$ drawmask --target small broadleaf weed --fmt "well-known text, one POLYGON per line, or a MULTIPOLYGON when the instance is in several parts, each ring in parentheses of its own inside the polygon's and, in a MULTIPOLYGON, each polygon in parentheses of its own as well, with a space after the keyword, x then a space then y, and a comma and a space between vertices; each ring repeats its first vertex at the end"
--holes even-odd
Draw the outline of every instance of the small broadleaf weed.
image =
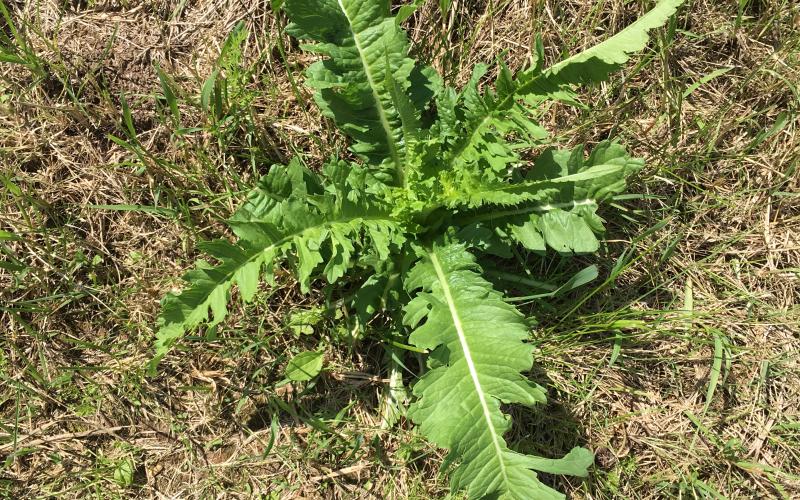
MULTIPOLYGON (((542 103, 553 99, 576 104, 575 85, 604 81, 647 44, 649 31, 666 23, 684 0, 660 0, 650 12, 609 40, 547 68, 540 41, 535 48, 535 63, 515 76, 502 64, 493 89, 479 89, 489 68, 479 64, 468 84, 461 91, 445 85, 434 70, 409 58, 409 40, 391 13, 388 0, 285 0, 290 35, 309 42, 304 48, 322 57, 306 71, 306 84, 312 89, 318 106, 352 141, 351 150, 361 161, 330 160, 318 174, 294 159, 288 166, 273 166, 228 223, 238 241, 217 240, 202 247, 218 264, 200 266, 186 275, 187 289, 164 299, 153 366, 191 329, 224 321, 234 285, 245 303, 254 299, 260 281, 270 281, 279 265, 292 270, 305 293, 317 278, 334 284, 359 277, 358 289, 347 300, 364 325, 375 315, 387 316, 412 347, 428 354, 428 369, 413 387, 413 400, 407 414, 430 441, 449 451, 453 491, 466 490, 470 498, 537 499, 564 498, 539 480, 535 471, 584 476, 594 459, 588 450, 577 448, 559 460, 524 455, 511 450, 503 436, 511 424, 500 403, 532 406, 545 401, 545 390, 522 375, 532 369, 533 355, 527 321, 482 274, 481 256, 510 256, 517 245, 536 253, 587 254, 598 250, 604 227, 597 207, 626 190, 626 179, 644 165, 616 142, 602 141, 585 158, 583 146, 570 150, 546 148, 534 162, 524 161, 518 152, 547 144, 547 132, 535 122, 542 103)), ((321 355, 311 353, 313 371, 318 372, 321 355)))

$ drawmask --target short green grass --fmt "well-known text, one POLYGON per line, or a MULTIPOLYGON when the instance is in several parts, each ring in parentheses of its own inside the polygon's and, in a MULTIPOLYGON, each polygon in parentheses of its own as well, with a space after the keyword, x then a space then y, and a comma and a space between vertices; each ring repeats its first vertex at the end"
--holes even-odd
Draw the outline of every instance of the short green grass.
MULTIPOLYGON (((288 277, 279 276, 277 287, 263 287, 258 305, 238 310, 226 324, 188 339, 163 364, 159 377, 145 376, 159 300, 197 256, 196 242, 223 234, 222 219, 233 211, 245 190, 272 165, 300 155, 312 166, 347 145, 319 115, 300 81, 308 59, 282 31, 285 20, 264 1, 248 7, 149 0, 140 3, 66 2, 46 6, 13 1, 0 4, 0 404, 0 495, 17 498, 98 497, 432 498, 445 495, 447 483, 437 470, 443 456, 403 425, 382 430, 377 406, 385 377, 383 348, 370 339, 353 339, 334 309, 298 328, 297 313, 328 307, 322 290, 303 297, 288 277), (326 351, 325 374, 310 385, 285 385, 283 369, 291 355, 320 347, 326 351)), ((588 112, 554 105, 544 126, 573 144, 619 136, 650 163, 610 229, 597 280, 553 299, 525 304, 540 320, 531 337, 538 347, 536 378, 551 389, 551 403, 539 412, 516 414, 512 437, 518 447, 554 457, 580 443, 597 452, 597 462, 588 480, 550 478, 574 498, 793 498, 800 494, 800 173, 800 122, 800 9, 788 0, 692 1, 643 56, 612 84, 583 91, 588 112)), ((651 5, 646 1, 427 1, 407 23, 419 55, 435 64, 452 83, 463 83, 476 62, 490 62, 504 49, 513 69, 527 61, 531 39, 541 32, 549 54, 577 49, 622 27, 651 5)), ((532 276, 566 276, 594 262, 563 263, 554 258, 527 261, 532 276)))

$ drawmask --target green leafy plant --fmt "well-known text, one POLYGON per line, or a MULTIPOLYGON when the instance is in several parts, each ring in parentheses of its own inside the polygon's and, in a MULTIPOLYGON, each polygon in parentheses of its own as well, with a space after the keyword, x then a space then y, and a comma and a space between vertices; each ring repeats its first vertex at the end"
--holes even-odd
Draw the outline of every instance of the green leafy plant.
POLYGON ((323 364, 323 352, 308 351, 299 354, 291 359, 288 364, 286 370, 286 375, 289 380, 297 382, 307 381, 311 380, 321 372, 323 364))
POLYGON ((503 437, 511 423, 500 404, 532 405, 545 402, 545 390, 523 375, 533 367, 533 352, 527 320, 492 284, 481 271, 494 260, 510 257, 521 248, 543 255, 550 249, 566 256, 596 252, 604 227, 597 206, 624 192, 627 178, 644 164, 609 140, 596 145, 586 157, 583 147, 567 150, 549 147, 548 134, 536 121, 544 102, 554 99, 579 105, 573 87, 603 80, 646 46, 649 31, 666 23, 683 0, 662 0, 648 13, 611 39, 547 68, 541 42, 535 45, 532 65, 515 75, 501 62, 493 88, 485 82, 487 66, 477 66, 469 83, 460 91, 445 85, 435 71, 410 59, 408 38, 390 13, 389 0, 285 0, 289 34, 311 43, 303 47, 321 58, 306 71, 306 81, 322 111, 352 140, 351 150, 360 160, 331 159, 316 173, 296 159, 286 166, 273 166, 228 222, 238 241, 221 240, 203 244, 202 249, 217 261, 217 265, 202 264, 185 276, 188 288, 165 298, 157 336, 155 363, 190 329, 222 323, 234 285, 245 304, 253 300, 260 280, 271 281, 278 266, 293 270, 302 291, 310 291, 314 280, 350 287, 344 299, 364 329, 379 316, 390 325, 398 344, 427 354, 427 369, 415 384, 408 416, 431 442, 448 450, 453 490, 466 490, 470 498, 563 498, 539 480, 534 471, 584 476, 594 457, 582 447, 557 460, 519 454, 511 449, 503 437), (539 147, 544 151, 533 161, 526 160, 522 153, 539 147))

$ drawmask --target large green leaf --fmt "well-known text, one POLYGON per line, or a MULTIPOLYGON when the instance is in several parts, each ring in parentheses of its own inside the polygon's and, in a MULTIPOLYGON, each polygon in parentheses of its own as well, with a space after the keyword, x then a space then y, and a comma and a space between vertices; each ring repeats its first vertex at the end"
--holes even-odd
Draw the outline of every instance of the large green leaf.
POLYGON ((620 69, 629 59, 630 55, 644 49, 649 41, 649 31, 664 25, 686 0, 660 0, 655 7, 620 32, 604 41, 584 51, 574 55, 544 70, 537 66, 519 76, 516 87, 506 95, 498 107, 508 107, 515 98, 522 98, 533 95, 551 95, 570 85, 606 81, 611 73, 620 69))
POLYGON ((641 51, 645 48, 649 40, 649 32, 654 29, 663 26, 686 0, 660 0, 655 7, 629 26, 610 38, 584 51, 574 55, 556 64, 544 72, 548 80, 562 84, 573 84, 605 81, 611 73, 617 70, 629 60, 631 54, 641 51))
POLYGON ((685 0, 661 0, 654 8, 624 30, 595 46, 545 69, 541 65, 541 52, 535 67, 521 73, 514 79, 505 67, 501 67, 495 92, 488 90, 482 96, 478 91, 478 83, 487 70, 484 66, 477 66, 459 101, 461 111, 456 113, 446 112, 441 118, 445 122, 439 127, 450 134, 452 145, 447 151, 444 172, 467 170, 472 176, 476 170, 490 180, 503 180, 501 174, 520 160, 515 151, 520 148, 529 148, 545 137, 533 118, 537 111, 523 107, 520 103, 527 102, 534 106, 543 99, 569 99, 571 85, 605 81, 611 72, 618 70, 629 59, 630 55, 646 47, 649 31, 664 24, 685 0), (511 135, 516 140, 510 144, 505 141, 511 135))
POLYGON ((405 144, 408 139, 407 135, 420 126, 417 118, 433 94, 429 73, 420 69, 408 55, 408 42, 405 34, 390 15, 388 0, 286 0, 285 8, 292 22, 287 31, 298 38, 314 40, 316 44, 306 48, 327 57, 308 68, 306 83, 316 90, 315 97, 324 114, 334 119, 341 129, 355 140, 353 150, 372 164, 384 166, 397 183, 405 183, 405 144))
POLYGON ((409 341, 418 347, 431 350, 428 372, 414 385, 414 394, 419 398, 411 407, 409 415, 428 439, 440 446, 449 449, 448 463, 457 463, 452 475, 452 485, 455 490, 466 489, 470 498, 539 499, 556 499, 564 496, 540 482, 532 469, 544 469, 550 472, 585 475, 592 455, 584 450, 573 451, 565 462, 546 460, 517 453, 509 448, 503 437, 511 422, 501 411, 501 403, 518 403, 530 406, 545 401, 545 391, 521 375, 532 367, 532 346, 526 343, 528 330, 521 314, 504 300, 480 274, 474 259, 462 245, 452 244, 423 251, 423 260, 410 271, 405 282, 406 289, 415 296, 405 309, 405 323, 414 329, 409 341))
POLYGON ((582 254, 596 252, 600 246, 597 236, 605 231, 602 219, 596 213, 600 204, 623 192, 627 186, 627 178, 642 168, 644 160, 631 157, 622 145, 609 141, 603 141, 594 148, 588 158, 584 160, 584 147, 579 146, 572 150, 548 149, 538 157, 524 181, 502 185, 474 188, 464 199, 466 207, 490 203, 517 206, 507 210, 471 211, 457 218, 460 227, 483 227, 491 233, 498 230, 531 251, 542 253, 549 247, 563 254, 582 254))
POLYGON ((184 277, 189 286, 181 294, 168 294, 163 302, 156 342, 156 364, 185 333, 202 324, 217 325, 227 316, 231 288, 237 284, 244 302, 251 302, 264 272, 269 277, 280 260, 288 260, 293 266, 302 291, 309 291, 312 278, 321 275, 331 283, 337 282, 359 259, 370 260, 378 265, 389 258, 392 251, 401 245, 404 237, 401 228, 388 216, 389 208, 380 206, 378 200, 363 193, 360 198, 349 195, 361 178, 359 168, 336 161, 325 168, 328 191, 321 188, 322 180, 294 161, 289 167, 275 166, 253 191, 244 205, 228 223, 240 239, 236 244, 221 240, 201 245, 201 249, 218 262, 216 267, 203 263, 184 277))

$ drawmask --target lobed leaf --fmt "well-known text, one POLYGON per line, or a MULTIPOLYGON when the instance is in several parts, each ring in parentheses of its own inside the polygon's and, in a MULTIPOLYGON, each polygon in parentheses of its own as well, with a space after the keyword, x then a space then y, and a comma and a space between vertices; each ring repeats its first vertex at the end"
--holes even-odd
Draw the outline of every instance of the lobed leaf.
POLYGON ((405 282, 406 290, 415 295, 405 310, 405 324, 414 329, 409 341, 420 348, 432 350, 428 362, 430 369, 415 385, 413 391, 418 399, 410 408, 409 415, 426 437, 436 444, 449 450, 448 463, 457 463, 452 475, 452 485, 455 490, 466 489, 470 498, 555 499, 564 497, 539 481, 532 469, 539 469, 584 475, 591 460, 588 451, 574 451, 562 462, 526 456, 510 450, 502 435, 510 428, 510 421, 501 411, 500 404, 520 403, 529 406, 545 401, 545 391, 521 375, 532 367, 532 346, 526 343, 528 332, 523 316, 483 279, 473 257, 458 243, 423 250, 423 260, 410 271, 405 282))
POLYGON ((625 191, 628 177, 642 168, 643 160, 630 157, 624 147, 610 141, 603 141, 594 148, 588 158, 584 161, 582 145, 571 150, 548 149, 537 160, 524 181, 480 188, 471 188, 469 194, 460 200, 465 206, 472 207, 488 204, 514 205, 518 208, 477 213, 472 211, 459 218, 461 228, 478 224, 492 234, 498 231, 532 251, 542 253, 549 247, 563 254, 592 253, 598 250, 599 242, 596 235, 604 233, 603 221, 596 213, 600 204, 625 191))
POLYGON ((405 143, 420 126, 418 119, 433 94, 435 77, 430 70, 417 67, 413 59, 408 57, 408 39, 390 15, 388 0, 286 0, 285 9, 293 23, 286 30, 296 38, 314 40, 317 44, 305 48, 327 57, 308 68, 306 84, 315 89, 315 100, 324 114, 333 119, 342 130, 355 140, 352 150, 373 165, 384 167, 397 183, 405 184, 405 143))
POLYGON ((523 73, 519 76, 516 88, 505 96, 499 107, 508 107, 514 99, 535 96, 559 96, 572 85, 604 82, 611 73, 620 69, 629 59, 631 54, 639 52, 645 48, 649 40, 649 32, 664 25, 686 0, 659 0, 655 7, 617 34, 594 46, 557 63, 549 68, 543 70, 537 66, 523 73))
POLYGON ((159 318, 154 366, 186 332, 203 324, 216 325, 227 316, 231 289, 237 284, 244 303, 252 300, 264 272, 269 278, 280 260, 287 260, 293 265, 302 291, 308 292, 312 278, 320 274, 332 283, 337 281, 365 255, 378 265, 388 259, 392 250, 404 242, 403 232, 389 216, 389 210, 381 207, 377 199, 347 197, 353 182, 359 181, 359 168, 340 163, 331 164, 327 170, 334 180, 338 178, 339 184, 332 183, 330 192, 322 191, 320 179, 296 162, 286 167, 274 166, 231 220, 229 225, 240 239, 236 245, 223 240, 202 245, 201 249, 220 263, 216 266, 202 265, 183 276, 189 287, 179 294, 168 294, 162 304, 162 312, 159 318))
POLYGON ((631 54, 641 51, 645 48, 649 40, 649 32, 654 29, 663 26, 686 0, 660 0, 655 7, 620 32, 604 41, 566 59, 549 68, 544 74, 548 81, 557 83, 558 85, 597 82, 605 81, 611 73, 617 70, 629 60, 631 54))
POLYGON ((535 121, 536 107, 542 100, 555 99, 576 103, 570 87, 577 84, 605 81, 611 72, 617 70, 629 59, 631 54, 643 50, 647 44, 649 31, 664 24, 685 0, 661 0, 654 8, 625 29, 603 42, 546 69, 542 68, 543 49, 539 40, 536 45, 537 61, 533 67, 514 78, 505 66, 501 66, 495 92, 489 90, 481 94, 477 86, 488 69, 483 65, 476 66, 471 80, 456 100, 452 94, 437 98, 441 115, 438 129, 443 136, 442 140, 451 145, 446 149, 443 165, 437 172, 446 172, 458 182, 463 171, 473 178, 479 176, 485 180, 501 182, 508 180, 508 172, 521 162, 516 150, 535 146, 547 135, 535 121), (531 109, 522 106, 523 102, 535 108, 531 109), (447 110, 442 114, 443 103, 447 110))

